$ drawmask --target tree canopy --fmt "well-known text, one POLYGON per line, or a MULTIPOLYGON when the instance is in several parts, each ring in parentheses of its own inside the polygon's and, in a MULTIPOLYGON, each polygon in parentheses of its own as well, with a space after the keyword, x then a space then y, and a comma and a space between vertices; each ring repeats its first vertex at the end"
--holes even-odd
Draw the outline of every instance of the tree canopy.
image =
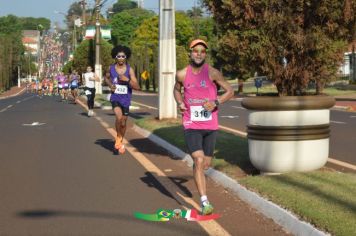
POLYGON ((136 8, 137 8, 137 3, 136 1, 126 0, 119 0, 113 5, 112 10, 115 13, 119 13, 125 10, 136 8))
POLYGON ((298 0, 294 1, 272 0, 203 0, 213 14, 214 19, 217 23, 220 34, 218 43, 219 49, 217 54, 222 60, 226 70, 236 74, 241 78, 249 77, 254 72, 265 75, 274 80, 280 95, 298 95, 304 92, 310 81, 315 81, 320 92, 326 80, 333 78, 338 73, 338 68, 343 59, 343 53, 348 42, 355 37, 355 30, 356 0, 330 0, 326 1, 312 0, 298 0))

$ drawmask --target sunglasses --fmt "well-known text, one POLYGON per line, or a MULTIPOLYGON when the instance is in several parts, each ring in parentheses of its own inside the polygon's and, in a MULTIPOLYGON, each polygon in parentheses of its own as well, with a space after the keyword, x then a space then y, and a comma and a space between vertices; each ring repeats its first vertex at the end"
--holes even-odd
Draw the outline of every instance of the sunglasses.
POLYGON ((126 55, 118 55, 117 54, 116 59, 121 59, 119 58, 126 59, 126 55))
POLYGON ((207 52, 207 50, 205 49, 191 49, 192 53, 199 54, 197 53, 202 54, 206 54, 207 52))

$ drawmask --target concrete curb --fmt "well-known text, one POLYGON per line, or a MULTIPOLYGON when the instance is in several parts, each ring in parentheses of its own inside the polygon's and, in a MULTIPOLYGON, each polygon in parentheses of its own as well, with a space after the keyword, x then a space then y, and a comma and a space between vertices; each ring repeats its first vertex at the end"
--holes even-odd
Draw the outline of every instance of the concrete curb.
MULTIPOLYGON (((267 217, 272 219, 287 231, 295 235, 306 236, 304 235, 315 236, 320 236, 331 235, 317 229, 309 223, 301 220, 292 213, 284 209, 272 202, 265 199, 241 185, 235 180, 222 173, 211 168, 204 173, 216 182, 229 189, 241 199, 249 204, 267 217)), ((146 130, 134 125, 133 129, 140 134, 154 142, 158 145, 164 148, 174 155, 186 162, 190 168, 194 164, 191 156, 157 136, 146 130)))

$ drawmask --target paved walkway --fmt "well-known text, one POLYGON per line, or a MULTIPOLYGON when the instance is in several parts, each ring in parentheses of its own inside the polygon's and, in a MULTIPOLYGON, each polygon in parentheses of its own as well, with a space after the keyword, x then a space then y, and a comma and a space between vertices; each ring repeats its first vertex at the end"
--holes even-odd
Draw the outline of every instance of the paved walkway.
POLYGON ((25 86, 22 86, 20 87, 15 86, 13 87, 9 90, 6 91, 2 93, 0 93, 0 99, 2 99, 10 97, 15 96, 24 92, 25 92, 26 89, 25 86))

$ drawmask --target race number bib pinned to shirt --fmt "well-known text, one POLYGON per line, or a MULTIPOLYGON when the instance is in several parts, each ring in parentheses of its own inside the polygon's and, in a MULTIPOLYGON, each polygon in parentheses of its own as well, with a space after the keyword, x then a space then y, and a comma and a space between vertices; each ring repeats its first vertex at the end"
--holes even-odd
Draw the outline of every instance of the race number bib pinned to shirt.
POLYGON ((212 120, 212 113, 209 111, 205 110, 203 106, 190 106, 191 116, 191 121, 208 121, 212 120))
POLYGON ((117 94, 127 94, 128 92, 128 87, 124 85, 116 85, 116 88, 114 93, 117 94))

